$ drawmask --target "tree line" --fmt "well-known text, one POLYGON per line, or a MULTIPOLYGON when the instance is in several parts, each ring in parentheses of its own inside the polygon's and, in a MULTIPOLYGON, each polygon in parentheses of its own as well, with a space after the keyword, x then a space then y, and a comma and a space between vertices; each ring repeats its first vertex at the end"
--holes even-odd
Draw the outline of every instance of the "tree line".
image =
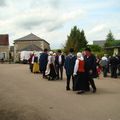
POLYGON ((79 50, 80 51, 84 50, 84 48, 89 47, 91 48, 93 52, 103 53, 105 47, 117 46, 118 44, 120 47, 120 40, 115 40, 115 39, 111 31, 109 31, 109 33, 107 35, 105 41, 106 39, 106 41, 103 48, 102 48, 98 45, 89 45, 87 40, 86 39, 85 33, 84 30, 79 31, 81 30, 78 28, 76 27, 78 26, 74 26, 71 30, 69 36, 68 34, 67 38, 64 48, 64 52, 67 53, 68 53, 70 48, 74 48, 76 54, 79 50))

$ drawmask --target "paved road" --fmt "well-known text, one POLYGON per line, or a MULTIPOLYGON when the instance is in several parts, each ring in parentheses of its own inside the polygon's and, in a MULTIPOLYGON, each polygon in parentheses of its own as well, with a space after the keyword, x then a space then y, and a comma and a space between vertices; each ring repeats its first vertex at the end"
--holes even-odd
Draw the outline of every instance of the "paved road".
POLYGON ((34 74, 30 73, 30 72, 27 65, 11 64, 0 64, 0 120, 120 120, 120 79, 115 79, 107 78, 103 79, 102 76, 99 80, 95 80, 97 87, 98 88, 97 93, 94 94, 90 92, 83 95, 78 95, 74 92, 73 91, 69 91, 69 92, 65 90, 65 79, 61 81, 49 81, 42 79, 41 75, 39 74, 34 74))

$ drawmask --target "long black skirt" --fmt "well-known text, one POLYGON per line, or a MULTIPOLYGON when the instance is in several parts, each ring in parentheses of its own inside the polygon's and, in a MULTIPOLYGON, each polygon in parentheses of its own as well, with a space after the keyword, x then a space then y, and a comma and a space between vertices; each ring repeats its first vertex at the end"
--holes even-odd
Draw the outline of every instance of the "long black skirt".
POLYGON ((54 80, 56 77, 56 73, 55 68, 53 64, 50 64, 50 71, 49 75, 50 79, 54 80))
POLYGON ((75 82, 74 87, 76 91, 82 90, 86 91, 86 89, 88 86, 88 81, 86 79, 85 73, 83 72, 79 73, 78 72, 76 76, 75 77, 75 82))

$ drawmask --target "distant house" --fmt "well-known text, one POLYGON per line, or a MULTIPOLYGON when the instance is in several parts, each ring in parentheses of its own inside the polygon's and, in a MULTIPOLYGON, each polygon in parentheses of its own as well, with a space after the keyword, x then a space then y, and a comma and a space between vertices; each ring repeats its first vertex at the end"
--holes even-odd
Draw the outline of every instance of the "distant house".
MULTIPOLYGON (((97 41, 93 41, 93 45, 97 45, 103 48, 104 48, 104 50, 108 52, 112 52, 114 54, 118 55, 119 54, 120 56, 120 45, 119 44, 108 47, 104 47, 104 45, 106 41, 107 40, 101 40, 97 41)), ((116 39, 116 41, 117 41, 117 40, 116 39)))
POLYGON ((105 50, 109 52, 110 51, 111 52, 112 50, 113 55, 120 55, 120 45, 117 46, 105 47, 105 50))
POLYGON ((23 51, 43 51, 46 47, 49 51, 50 47, 50 44, 45 40, 37 36, 32 33, 28 35, 23 37, 16 40, 14 40, 14 61, 19 61, 20 59, 20 53, 23 51))
POLYGON ((9 35, 7 34, 0 34, 0 60, 4 60, 7 61, 9 58, 9 35))
POLYGON ((106 41, 107 40, 97 40, 99 41, 95 40, 97 41, 93 41, 93 45, 97 45, 103 48, 106 41))

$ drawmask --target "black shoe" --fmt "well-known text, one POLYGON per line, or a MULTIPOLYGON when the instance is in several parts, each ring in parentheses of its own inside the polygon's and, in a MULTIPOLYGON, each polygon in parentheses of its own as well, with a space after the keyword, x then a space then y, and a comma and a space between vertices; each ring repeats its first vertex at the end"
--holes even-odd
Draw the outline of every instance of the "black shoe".
POLYGON ((71 89, 68 87, 66 87, 66 90, 69 91, 71 89))
POLYGON ((82 94, 86 92, 84 91, 81 91, 77 92, 77 94, 82 94))
POLYGON ((91 90, 89 89, 84 90, 87 92, 88 92, 91 90))
POLYGON ((96 93, 96 89, 92 89, 94 90, 91 92, 96 93))

